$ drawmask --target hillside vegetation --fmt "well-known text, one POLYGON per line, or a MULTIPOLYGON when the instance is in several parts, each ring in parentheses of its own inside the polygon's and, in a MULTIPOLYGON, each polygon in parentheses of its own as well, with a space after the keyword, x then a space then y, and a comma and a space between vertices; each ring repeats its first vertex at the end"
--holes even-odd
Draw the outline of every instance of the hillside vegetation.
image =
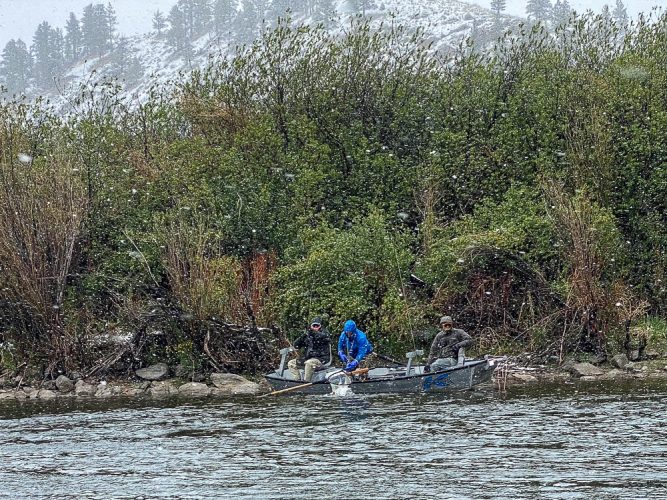
POLYGON ((353 317, 382 353, 399 353, 425 341, 441 313, 451 314, 475 339, 477 353, 525 351, 562 358, 569 352, 612 352, 622 347, 633 324, 661 324, 666 312, 667 178, 667 18, 621 27, 602 17, 583 17, 550 33, 538 26, 504 36, 493 53, 481 55, 465 44, 450 60, 432 56, 419 33, 408 35, 399 27, 377 31, 362 20, 340 38, 320 28, 279 26, 233 58, 197 72, 172 95, 156 88, 147 102, 131 108, 113 84, 98 84, 83 91, 74 115, 65 120, 54 117, 45 103, 3 105, 0 135, 0 265, 4 277, 0 297, 0 354, 6 368, 28 364, 48 370, 124 371, 158 359, 200 368, 254 371, 274 362, 277 350, 315 315, 324 315, 332 332, 353 317))

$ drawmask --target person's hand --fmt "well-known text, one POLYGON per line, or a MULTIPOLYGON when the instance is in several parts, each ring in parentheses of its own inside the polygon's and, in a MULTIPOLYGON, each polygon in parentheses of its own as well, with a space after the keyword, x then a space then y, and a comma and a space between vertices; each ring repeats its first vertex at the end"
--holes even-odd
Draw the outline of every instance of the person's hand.
POLYGON ((430 365, 425 365, 423 369, 423 373, 429 373, 431 372, 431 368, 430 365))
POLYGON ((355 359, 352 359, 347 365, 344 370, 347 372, 349 372, 353 371, 359 366, 359 362, 355 359))
POLYGON ((338 355, 340 359, 343 363, 347 363, 348 362, 348 358, 347 357, 344 353, 343 351, 339 351, 338 354, 338 355))

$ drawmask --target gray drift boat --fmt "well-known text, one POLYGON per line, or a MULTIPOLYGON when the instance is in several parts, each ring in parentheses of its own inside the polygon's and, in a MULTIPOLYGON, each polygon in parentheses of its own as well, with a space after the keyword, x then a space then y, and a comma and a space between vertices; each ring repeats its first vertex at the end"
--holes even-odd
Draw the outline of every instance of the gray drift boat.
POLYGON ((317 394, 326 394, 331 392, 330 382, 348 384, 355 394, 367 394, 413 392, 447 392, 465 390, 490 380, 495 368, 494 360, 482 359, 478 360, 467 359, 462 363, 438 371, 424 372, 424 365, 413 365, 413 358, 423 355, 423 351, 415 351, 406 354, 408 361, 405 366, 373 368, 359 375, 345 377, 341 369, 329 366, 316 372, 311 383, 307 384, 300 380, 296 380, 286 367, 286 359, 292 348, 281 349, 281 360, 279 368, 264 376, 275 392, 317 394))

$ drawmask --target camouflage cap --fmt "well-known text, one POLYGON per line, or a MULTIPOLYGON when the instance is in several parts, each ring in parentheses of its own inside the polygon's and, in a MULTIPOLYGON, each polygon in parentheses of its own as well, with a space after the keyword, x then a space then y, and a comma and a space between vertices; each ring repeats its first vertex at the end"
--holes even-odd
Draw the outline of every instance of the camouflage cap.
POLYGON ((445 324, 445 323, 454 325, 453 324, 453 320, 451 316, 442 316, 440 319, 439 325, 440 324, 445 324))

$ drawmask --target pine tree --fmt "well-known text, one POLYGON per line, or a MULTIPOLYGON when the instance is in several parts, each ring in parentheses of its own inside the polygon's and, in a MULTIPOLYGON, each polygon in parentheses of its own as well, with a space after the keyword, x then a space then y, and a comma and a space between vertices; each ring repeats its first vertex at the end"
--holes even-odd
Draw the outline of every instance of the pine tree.
POLYGON ((612 14, 614 19, 618 24, 623 26, 627 25, 628 21, 628 16, 626 8, 621 0, 616 0, 615 7, 612 14))
POLYGON ((188 43, 185 16, 184 14, 177 4, 172 7, 168 17, 168 21, 170 26, 167 35, 167 41, 177 51, 184 49, 188 43))
POLYGON ((158 35, 161 35, 162 31, 167 27, 167 21, 163 13, 158 9, 154 14, 152 21, 152 27, 156 30, 158 35))
POLYGON ((111 70, 116 76, 128 82, 135 82, 143 73, 143 67, 140 60, 133 54, 133 50, 127 37, 119 37, 109 60, 110 64, 111 70))
POLYGON ((491 0, 490 6, 492 11, 495 12, 497 18, 500 16, 501 12, 505 11, 506 7, 506 0, 491 0))
POLYGON ((526 8, 526 12, 528 15, 528 17, 535 21, 544 21, 548 19, 550 14, 551 9, 551 5, 550 0, 528 0, 526 8))
POLYGON ((232 0, 216 0, 213 12, 213 20, 215 32, 218 36, 225 32, 229 31, 229 29, 236 13, 235 7, 232 3, 232 0))
POLYGON ((552 24, 555 26, 567 24, 569 20, 573 13, 573 11, 570 5, 567 0, 556 0, 551 15, 552 24))
POLYGON ((80 24, 74 13, 71 12, 65 27, 65 55, 66 61, 70 62, 75 60, 80 56, 82 47, 82 34, 80 24))
POLYGON ((212 11, 211 0, 192 0, 193 4, 194 20, 193 18, 194 32, 198 35, 205 32, 211 22, 212 16, 212 11))
POLYGON ((37 83, 44 86, 49 86, 53 79, 60 75, 64 67, 64 38, 60 29, 55 29, 50 26, 48 22, 45 21, 39 24, 34 36, 31 49, 34 59, 34 75, 37 83))
POLYGON ((259 31, 259 26, 262 19, 262 11, 260 8, 262 4, 257 0, 243 0, 242 6, 242 10, 239 15, 239 24, 240 32, 239 34, 242 41, 251 41, 255 39, 259 31))
POLYGON ((25 43, 20 39, 16 40, 12 39, 6 45, 2 53, 2 60, 0 63, 0 77, 9 94, 12 95, 24 92, 28 85, 33 63, 32 58, 25 43))
POLYGON ((83 51, 85 55, 97 56, 103 54, 108 48, 109 35, 116 29, 110 28, 109 24, 110 18, 106 9, 103 4, 90 4, 85 7, 81 21, 81 26, 83 45, 83 51))
POLYGON ((362 14, 362 16, 366 16, 367 11, 371 9, 374 5, 374 2, 371 0, 353 0, 352 5, 355 11, 362 14))
POLYGON ((105 10, 105 19, 106 23, 104 23, 106 28, 106 49, 112 49, 114 45, 114 38, 116 30, 117 24, 117 17, 115 11, 111 2, 109 2, 105 10))

